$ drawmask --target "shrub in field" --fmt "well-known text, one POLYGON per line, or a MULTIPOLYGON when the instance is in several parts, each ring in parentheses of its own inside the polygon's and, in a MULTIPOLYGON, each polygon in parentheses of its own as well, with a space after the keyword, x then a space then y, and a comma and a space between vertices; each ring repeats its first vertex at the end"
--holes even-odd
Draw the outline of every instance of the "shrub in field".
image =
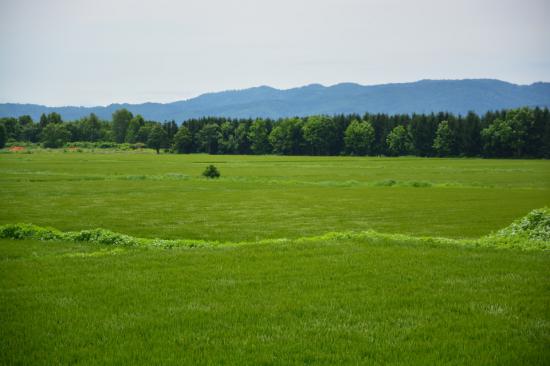
POLYGON ((8 224, 6 225, 0 226, 0 238, 21 239, 29 238, 41 240, 49 240, 62 239, 63 233, 55 229, 41 227, 30 224, 8 224))
POLYGON ((117 144, 113 142, 106 141, 102 141, 97 143, 97 147, 102 149, 113 148, 117 147, 118 144, 117 144))
POLYGON ((89 242, 101 244, 112 245, 122 245, 131 246, 139 244, 137 239, 130 236, 122 234, 112 232, 108 230, 102 229, 94 229, 92 230, 85 230, 78 232, 70 233, 72 232, 66 233, 66 239, 79 242, 89 242))
POLYGON ((140 150, 145 148, 147 146, 143 143, 139 142, 135 143, 134 143, 130 145, 130 148, 134 150, 139 149, 140 149, 140 150))
POLYGON ((392 179, 389 179, 381 181, 375 183, 375 186, 388 186, 390 187, 395 185, 398 183, 394 180, 392 179))
POLYGON ((67 148, 93 148, 95 144, 92 142, 86 142, 84 141, 80 142, 76 141, 78 142, 74 142, 66 143, 65 146, 67 148))
POLYGON ((217 168, 213 165, 208 165, 202 174, 204 176, 207 178, 218 178, 220 177, 220 173, 217 168))
POLYGON ((498 236, 507 237, 512 237, 525 238, 533 240, 550 241, 550 208, 544 207, 546 208, 536 209, 532 211, 525 216, 515 221, 510 225, 497 233, 498 236))
POLYGON ((414 181, 409 183, 409 185, 412 187, 420 188, 425 187, 430 187, 433 185, 429 182, 421 181, 414 181))

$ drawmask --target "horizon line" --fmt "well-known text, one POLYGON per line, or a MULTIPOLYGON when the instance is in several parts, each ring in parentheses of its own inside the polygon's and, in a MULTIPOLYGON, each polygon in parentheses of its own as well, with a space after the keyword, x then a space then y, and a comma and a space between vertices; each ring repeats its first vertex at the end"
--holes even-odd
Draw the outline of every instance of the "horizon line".
POLYGON ((203 96, 231 92, 239 92, 253 89, 266 88, 278 91, 286 91, 314 86, 319 86, 323 88, 329 88, 341 85, 355 85, 363 87, 372 87, 393 85, 410 84, 432 81, 496 81, 517 86, 531 86, 535 84, 546 83, 550 83, 550 81, 544 81, 540 80, 529 83, 516 83, 495 78, 458 78, 456 79, 448 78, 435 79, 425 78, 412 81, 392 82, 373 84, 361 84, 357 82, 348 81, 344 81, 332 84, 312 83, 294 86, 286 88, 279 88, 264 84, 240 88, 203 92, 192 97, 163 102, 147 101, 131 103, 127 102, 113 102, 108 104, 76 105, 65 104, 63 105, 50 105, 28 102, 10 102, 2 101, 0 104, 25 105, 32 105, 49 108, 105 108, 118 105, 125 106, 123 105, 133 106, 147 104, 155 104, 164 105, 181 102, 185 102, 203 96))

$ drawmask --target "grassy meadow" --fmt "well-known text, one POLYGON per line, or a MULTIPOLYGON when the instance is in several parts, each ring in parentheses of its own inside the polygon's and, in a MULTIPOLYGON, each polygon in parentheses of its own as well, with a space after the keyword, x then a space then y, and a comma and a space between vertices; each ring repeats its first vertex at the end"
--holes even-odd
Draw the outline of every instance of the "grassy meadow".
POLYGON ((22 222, 54 227, 63 230, 78 230, 100 227, 140 237, 181 238, 219 240, 254 240, 268 238, 293 238, 318 235, 333 231, 354 231, 371 229, 381 232, 458 238, 478 237, 501 228, 535 208, 550 205, 550 162, 538 160, 494 160, 452 159, 249 156, 174 155, 170 154, 156 156, 152 153, 66 153, 55 151, 49 153, 23 154, 5 154, 0 156, 0 176, 2 209, 0 213, 0 224, 22 222), (221 170, 222 179, 210 181, 201 177, 201 173, 210 162, 221 170))
POLYGON ((534 209, 550 205, 550 161, 530 160, 175 155, 146 152, 70 152, 56 151, 0 154, 0 224, 29 223, 70 231, 99 228, 144 238, 191 239, 249 244, 172 248, 113 246, 79 242, 0 239, 0 364, 251 364, 450 364, 529 364, 550 364, 550 252, 542 250, 495 249, 416 242, 407 237, 479 238, 504 227, 534 209), (400 235, 394 238, 322 237, 329 232, 361 232, 367 230, 400 235), (207 164, 216 164, 223 177, 210 181, 199 176, 207 164), (261 240, 287 238, 262 244, 261 240))

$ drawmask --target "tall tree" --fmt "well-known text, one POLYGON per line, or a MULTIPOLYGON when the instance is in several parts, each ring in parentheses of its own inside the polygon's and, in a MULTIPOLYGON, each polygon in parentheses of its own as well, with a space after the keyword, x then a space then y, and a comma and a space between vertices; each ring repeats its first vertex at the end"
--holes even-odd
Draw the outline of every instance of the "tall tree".
POLYGON ((473 112, 469 112, 465 118, 460 120, 457 125, 456 144, 457 142, 456 152, 458 155, 471 156, 477 156, 481 154, 482 144, 480 135, 482 127, 480 117, 473 112))
POLYGON ((402 155, 410 153, 411 149, 411 142, 410 137, 407 131, 404 126, 400 125, 396 127, 388 134, 387 139, 388 150, 390 154, 395 156, 402 155))
POLYGON ((129 124, 133 117, 132 113, 126 109, 119 109, 113 113, 112 118, 112 126, 115 142, 119 143, 123 143, 126 139, 126 135, 129 124))
POLYGON ((173 143, 173 139, 175 135, 178 131, 178 126, 173 119, 171 121, 163 123, 162 126, 165 131, 167 135, 167 140, 170 145, 173 143))
POLYGON ((534 116, 532 110, 525 108, 518 109, 507 111, 504 118, 497 118, 486 128, 481 131, 481 136, 483 141, 485 153, 489 156, 502 157, 506 157, 513 156, 517 157, 521 156, 526 143, 527 131, 534 123, 534 116))
POLYGON ((309 151, 312 155, 334 155, 338 153, 337 149, 339 136, 331 118, 327 116, 309 116, 307 119, 303 127, 303 133, 304 139, 308 147, 309 151))
POLYGON ((131 119, 128 125, 128 127, 126 133, 126 142, 131 143, 141 142, 145 143, 147 141, 140 141, 138 140, 139 136, 139 131, 141 127, 145 124, 145 122, 142 116, 138 114, 131 119))
POLYGON ((18 118, 18 119, 20 126, 24 127, 30 125, 31 125, 34 123, 32 117, 28 115, 23 115, 18 118))
POLYGON ((252 124, 249 131, 248 136, 251 143, 251 147, 252 151, 256 154, 266 154, 270 153, 270 145, 268 136, 270 132, 270 127, 268 121, 261 119, 256 119, 252 124))
POLYGON ((513 155, 513 151, 519 148, 523 143, 520 135, 512 126, 508 120, 497 119, 486 128, 481 131, 481 135, 483 142, 484 151, 486 156, 495 157, 508 157, 513 155))
POLYGON ((369 154, 372 150, 375 137, 375 131, 371 124, 367 121, 361 122, 357 120, 353 120, 346 129, 344 135, 345 147, 348 154, 361 156, 369 154))
POLYGON ((47 125, 51 123, 57 124, 58 123, 62 123, 63 121, 61 115, 55 112, 52 112, 47 115, 43 114, 41 115, 40 122, 40 127, 43 128, 47 125))
POLYGON ((173 142, 173 149, 178 153, 187 153, 191 152, 192 146, 192 136, 188 128, 182 124, 177 132, 174 137, 173 142))
POLYGON ((297 155, 303 153, 303 150, 305 143, 302 130, 303 124, 303 120, 299 118, 289 118, 279 121, 273 128, 269 136, 269 140, 274 153, 288 155, 297 155))
POLYGON ((143 143, 147 143, 150 134, 152 129, 155 125, 149 122, 147 122, 142 126, 140 127, 136 141, 139 142, 143 143))
POLYGON ((544 122, 544 127, 542 132, 541 137, 540 151, 539 156, 546 158, 550 158, 550 111, 546 107, 543 111, 541 118, 544 122))
POLYGON ((5 128, 3 124, 0 124, 0 149, 5 147, 6 141, 7 139, 6 132, 5 128))
POLYGON ((93 112, 89 116, 82 121, 82 135, 85 141, 89 141, 93 142, 101 140, 101 132, 102 126, 100 121, 98 117, 93 112))
POLYGON ((42 131, 42 138, 43 146, 47 148, 57 148, 62 147, 65 143, 69 141, 71 135, 69 131, 66 126, 60 123, 49 123, 42 131))
POLYGON ((451 154, 454 143, 454 136, 449 126, 448 121, 443 121, 439 123, 436 133, 436 136, 433 143, 433 147, 436 152, 439 156, 448 156, 451 154))
POLYGON ((205 152, 209 154, 216 154, 218 151, 218 143, 220 135, 219 126, 215 123, 208 123, 202 128, 198 134, 199 143, 200 147, 200 151, 205 152))
POLYGON ((235 130, 235 138, 237 146, 237 153, 242 154, 248 154, 251 152, 249 136, 249 128, 252 121, 241 121, 238 126, 235 130))
POLYGON ((42 113, 39 120, 39 125, 42 130, 48 123, 48 118, 46 114, 44 113, 42 113))
POLYGON ((39 125, 35 123, 30 123, 32 124, 26 124, 26 125, 22 127, 20 138, 24 141, 27 141, 35 143, 39 141, 40 139, 40 129, 39 125))
POLYGON ((423 115, 414 115, 408 127, 409 137, 410 135, 412 152, 420 156, 428 156, 433 155, 433 149, 432 147, 437 125, 434 115, 423 115))
POLYGON ((235 126, 230 121, 226 121, 221 124, 220 129, 219 140, 218 142, 219 152, 223 154, 233 154, 237 152, 238 146, 237 141, 234 134, 234 130, 235 126))
POLYGON ((17 118, 9 117, 3 117, 5 118, 0 118, 0 123, 4 125, 6 134, 8 140, 19 140, 20 138, 21 131, 22 129, 17 118))
POLYGON ((157 154, 159 154, 161 148, 166 147, 168 138, 167 134, 163 128, 160 124, 156 124, 151 130, 147 142, 148 147, 155 149, 157 154))

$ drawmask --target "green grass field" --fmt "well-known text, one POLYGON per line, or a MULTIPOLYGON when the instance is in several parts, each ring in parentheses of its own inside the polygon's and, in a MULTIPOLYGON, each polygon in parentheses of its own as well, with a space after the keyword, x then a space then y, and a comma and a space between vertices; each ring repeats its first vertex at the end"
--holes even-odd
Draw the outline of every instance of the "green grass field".
POLYGON ((354 236, 333 239, 322 237, 324 233, 374 230, 383 233, 452 238, 479 238, 506 226, 536 208, 550 206, 550 161, 526 160, 170 155, 124 152, 70 152, 54 151, 29 154, 0 154, 0 224, 30 223, 71 232, 99 227, 144 238, 216 240, 222 242, 245 241, 249 244, 188 248, 125 247, 73 242, 0 239, 0 364, 329 364, 508 364, 550 364, 550 255, 549 251, 483 248, 414 241, 405 237, 378 238, 354 236), (199 175, 210 162, 220 168, 222 179, 208 181, 199 175), (258 244, 260 239, 289 239, 258 244))
POLYGON ((461 159, 315 157, 173 155, 127 153, 99 154, 54 152, 50 153, 0 155, 0 176, 2 208, 0 212, 0 224, 24 222, 66 230, 77 230, 100 227, 142 237, 180 238, 226 240, 253 240, 265 238, 293 238, 322 234, 326 232, 373 229, 381 232, 450 237, 478 237, 503 227, 532 210, 550 204, 550 162, 537 160, 483 160, 461 159), (222 179, 209 181, 199 176, 209 162, 217 165, 222 174, 222 179), (388 187, 392 179, 396 184, 388 187))

